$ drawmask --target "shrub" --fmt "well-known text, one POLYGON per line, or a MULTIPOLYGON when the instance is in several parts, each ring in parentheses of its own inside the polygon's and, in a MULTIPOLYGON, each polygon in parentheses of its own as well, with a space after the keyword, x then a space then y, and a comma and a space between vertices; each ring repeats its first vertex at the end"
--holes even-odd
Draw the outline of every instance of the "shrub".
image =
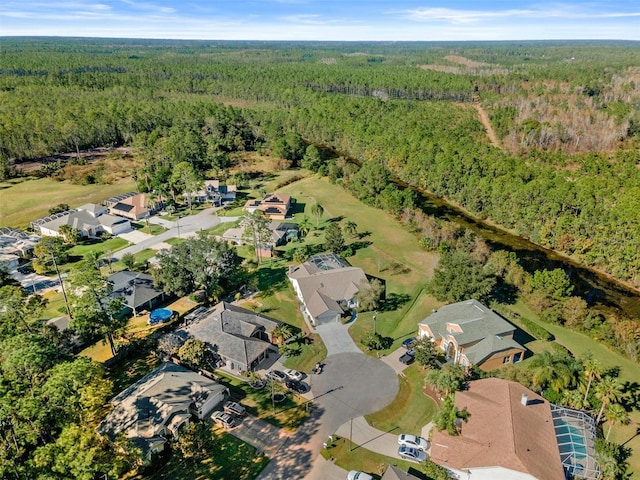
POLYGON ((548 331, 543 327, 526 318, 522 317, 520 321, 528 332, 530 334, 534 337, 539 340, 550 341, 554 341, 554 336, 548 331))

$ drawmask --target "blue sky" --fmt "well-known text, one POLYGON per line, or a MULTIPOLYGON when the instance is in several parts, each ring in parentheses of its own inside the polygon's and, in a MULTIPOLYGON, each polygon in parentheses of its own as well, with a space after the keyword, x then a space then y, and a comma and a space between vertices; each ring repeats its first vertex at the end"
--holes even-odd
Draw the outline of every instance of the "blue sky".
POLYGON ((613 39, 640 40, 640 1, 553 2, 486 0, 462 1, 430 0, 136 0, 0 0, 0 36, 29 35, 191 39, 272 40, 499 40, 525 39, 613 39))

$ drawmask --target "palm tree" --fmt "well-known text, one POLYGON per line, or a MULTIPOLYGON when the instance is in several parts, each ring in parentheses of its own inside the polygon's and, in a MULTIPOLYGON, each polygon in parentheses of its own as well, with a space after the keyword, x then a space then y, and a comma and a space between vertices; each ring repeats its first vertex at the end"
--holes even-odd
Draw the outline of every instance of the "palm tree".
POLYGON ((609 428, 606 435, 606 439, 608 442, 612 428, 616 423, 625 425, 630 422, 630 418, 627 412, 623 406, 619 404, 612 404, 607 406, 604 416, 609 423, 609 428))
POLYGON ((301 234, 304 238, 308 234, 311 228, 308 217, 307 216, 303 216, 298 226, 301 234))
POLYGON ((451 395, 456 391, 460 390, 464 381, 465 376, 463 367, 457 364, 448 364, 441 369, 433 369, 428 372, 425 378, 425 383, 431 386, 443 397, 447 397, 451 395))
POLYGON ((276 343, 276 344, 280 345, 289 338, 293 335, 291 328, 288 324, 281 323, 273 330, 272 337, 276 343))
POLYGON ((618 403, 624 396, 624 386, 616 377, 606 376, 594 387, 596 399, 597 397, 602 403, 600 410, 596 419, 596 423, 600 422, 603 416, 605 410, 609 405, 618 403))
POLYGON ((583 361, 584 369, 584 376, 586 377, 587 383, 585 392, 584 397, 585 402, 588 397, 592 383, 596 379, 602 379, 602 366, 600 362, 592 357, 591 353, 588 354, 583 361))
POLYGON ((324 213, 324 209, 322 205, 318 203, 315 203, 311 208, 311 213, 316 216, 316 226, 317 228, 319 223, 319 219, 324 213))
POLYGON ((358 227, 356 223, 352 221, 347 221, 344 226, 344 232, 353 238, 357 236, 358 232, 357 231, 357 227, 358 227))
POLYGON ((460 430, 461 420, 467 421, 470 415, 468 411, 464 410, 459 410, 455 403, 453 395, 449 395, 444 400, 439 411, 434 418, 434 424, 439 431, 446 430, 451 436, 460 435, 460 430))
POLYGON ((584 398, 581 392, 577 390, 570 390, 568 389, 563 391, 561 403, 571 408, 582 410, 589 410, 590 406, 588 399, 584 398))
POLYGON ((544 350, 532 359, 530 365, 533 369, 533 375, 532 380, 533 386, 543 390, 547 387, 551 388, 558 393, 568 387, 575 379, 574 375, 575 371, 570 365, 572 359, 566 355, 554 353, 548 350, 544 350))

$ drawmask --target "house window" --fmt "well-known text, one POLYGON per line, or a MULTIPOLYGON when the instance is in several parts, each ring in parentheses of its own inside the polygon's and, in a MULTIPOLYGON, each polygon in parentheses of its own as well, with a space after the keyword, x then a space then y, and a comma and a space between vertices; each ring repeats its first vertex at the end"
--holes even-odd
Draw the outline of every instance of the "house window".
POLYGON ((511 360, 511 356, 507 356, 503 358, 503 364, 511 363, 510 362, 511 360))
POLYGON ((520 361, 521 360, 522 352, 519 352, 514 355, 513 363, 516 363, 520 361))

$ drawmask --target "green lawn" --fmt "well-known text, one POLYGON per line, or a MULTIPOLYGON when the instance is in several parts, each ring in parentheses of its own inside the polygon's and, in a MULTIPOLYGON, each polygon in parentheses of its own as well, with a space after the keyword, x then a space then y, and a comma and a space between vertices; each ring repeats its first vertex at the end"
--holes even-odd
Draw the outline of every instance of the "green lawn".
POLYGON ((392 431, 420 435, 422 427, 429 423, 433 418, 437 410, 437 406, 431 398, 422 393, 425 371, 415 363, 403 371, 406 377, 399 377, 399 391, 393 402, 380 411, 367 415, 366 418, 370 425, 383 431, 392 431))
POLYGON ((234 397, 240 400, 250 414, 255 415, 268 422, 279 427, 291 430, 295 430, 306 418, 308 414, 305 404, 308 403, 306 399, 290 392, 287 393, 286 400, 280 403, 272 403, 271 390, 268 386, 261 389, 254 389, 247 382, 231 376, 221 371, 216 371, 216 375, 220 377, 220 382, 228 387, 234 397))
POLYGON ((288 357, 284 363, 285 367, 300 371, 309 374, 318 362, 320 362, 326 358, 327 354, 327 350, 319 335, 315 334, 309 334, 307 338, 309 342, 302 345, 300 355, 288 357))
POLYGON ((69 254, 72 258, 81 259, 87 253, 95 251, 101 256, 108 250, 114 252, 128 246, 128 242, 124 239, 118 237, 114 237, 104 241, 92 240, 85 241, 69 249, 69 254))
POLYGON ((257 455, 256 448, 217 428, 211 427, 212 442, 216 447, 208 450, 205 454, 201 454, 203 458, 185 459, 178 450, 174 450, 168 462, 156 471, 149 474, 137 476, 136 479, 163 480, 174 480, 178 479, 203 480, 213 479, 218 480, 254 480, 270 461, 265 455, 257 455))
POLYGON ((320 451, 325 459, 334 458, 335 464, 346 470, 357 470, 369 473, 379 480, 389 464, 397 467, 406 472, 410 470, 412 474, 422 479, 428 480, 426 473, 426 467, 419 464, 386 456, 371 451, 352 443, 348 439, 340 438, 333 442, 334 445, 320 451))
POLYGON ((48 301, 45 308, 41 315, 43 319, 44 318, 53 318, 61 316, 66 314, 66 308, 63 295, 61 292, 51 290, 41 295, 48 301))
POLYGON ((166 231, 167 229, 160 225, 156 224, 151 224, 147 225, 146 222, 132 222, 132 227, 136 230, 148 234, 153 235, 157 235, 166 231))
POLYGON ((0 183, 0 225, 26 228, 31 221, 47 216, 49 208, 65 202, 72 208, 88 203, 100 203, 110 197, 137 189, 134 181, 110 185, 76 185, 65 181, 61 182, 54 181, 47 178, 33 179, 26 179, 0 183))

